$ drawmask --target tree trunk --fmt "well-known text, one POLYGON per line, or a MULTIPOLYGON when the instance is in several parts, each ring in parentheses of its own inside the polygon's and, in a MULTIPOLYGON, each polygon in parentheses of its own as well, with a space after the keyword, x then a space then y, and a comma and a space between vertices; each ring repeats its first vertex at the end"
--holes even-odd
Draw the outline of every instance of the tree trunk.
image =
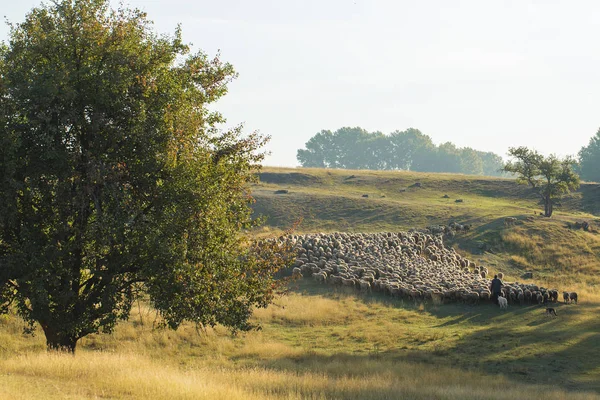
POLYGON ((545 196, 544 198, 545 214, 543 214, 547 217, 551 217, 553 210, 552 200, 551 200, 550 196, 545 196))
POLYGON ((57 328, 42 324, 42 327, 44 331, 46 339, 47 349, 49 351, 62 351, 74 354, 78 338, 61 331, 60 328, 57 328))

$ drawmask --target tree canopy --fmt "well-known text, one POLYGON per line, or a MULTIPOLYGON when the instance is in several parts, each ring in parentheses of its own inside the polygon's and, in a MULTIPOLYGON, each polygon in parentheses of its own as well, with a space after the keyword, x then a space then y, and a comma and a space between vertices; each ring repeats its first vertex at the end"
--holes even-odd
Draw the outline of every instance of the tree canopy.
POLYGON ((600 128, 597 132, 590 140, 587 146, 582 147, 579 153, 579 165, 581 178, 588 181, 600 182, 600 128))
POLYGON ((206 107, 227 93, 227 84, 237 76, 232 66, 202 52, 192 53, 182 41, 179 28, 172 36, 156 35, 145 13, 138 10, 111 9, 108 0, 59 0, 32 10, 21 23, 11 25, 10 40, 0 48, 0 292, 0 312, 16 309, 33 330, 38 322, 45 333, 49 349, 65 348, 74 352, 78 338, 100 331, 110 332, 118 319, 127 318, 135 295, 146 292, 169 326, 175 328, 185 320, 206 325, 224 324, 234 330, 252 328, 248 321, 252 307, 267 306, 274 294, 273 272, 285 261, 276 248, 261 248, 246 242, 240 231, 253 225, 248 188, 264 155, 260 150, 268 138, 255 134, 244 136, 240 127, 225 131, 218 129, 224 118, 206 107))
POLYGON ((402 131, 395 131, 388 135, 378 132, 370 133, 359 127, 353 128, 345 127, 334 131, 324 130, 318 133, 307 142, 304 149, 298 149, 297 160, 304 167, 387 170, 409 170, 423 172, 448 172, 481 175, 497 176, 502 174, 503 161, 501 157, 491 152, 478 151, 471 148, 459 148, 449 142, 436 146, 428 136, 413 128, 402 131))
POLYGON ((573 171, 573 167, 575 160, 570 157, 560 159, 553 155, 545 157, 537 152, 526 147, 519 147, 517 148, 509 148, 509 154, 512 159, 504 165, 504 171, 517 174, 517 182, 531 186, 540 197, 544 205, 545 216, 550 217, 553 212, 553 208, 554 200, 569 192, 578 188, 580 181, 579 176, 573 171))

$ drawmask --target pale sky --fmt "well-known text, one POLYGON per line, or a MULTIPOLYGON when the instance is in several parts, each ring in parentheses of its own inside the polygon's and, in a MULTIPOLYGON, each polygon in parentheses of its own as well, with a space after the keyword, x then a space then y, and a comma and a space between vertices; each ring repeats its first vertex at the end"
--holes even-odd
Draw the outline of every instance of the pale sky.
MULTIPOLYGON (((576 154, 600 128, 600 1, 507 0, 486 1, 424 0, 250 0, 129 0, 124 3, 145 10, 160 33, 172 33, 178 23, 182 23, 184 40, 212 55, 220 48, 223 59, 233 64, 241 76, 230 85, 230 93, 216 105, 232 125, 244 123, 247 131, 257 130, 272 137, 267 165, 297 166, 296 152, 312 136, 323 129, 334 130, 344 126, 359 126, 370 131, 389 132, 413 127, 432 137, 435 144, 450 141, 461 147, 466 146, 506 156, 508 147, 526 145, 546 154, 576 154)), ((36 0, 0 0, 0 12, 13 22, 22 21, 26 12, 41 3, 36 0)), ((0 40, 7 39, 7 27, 0 26, 0 40)))

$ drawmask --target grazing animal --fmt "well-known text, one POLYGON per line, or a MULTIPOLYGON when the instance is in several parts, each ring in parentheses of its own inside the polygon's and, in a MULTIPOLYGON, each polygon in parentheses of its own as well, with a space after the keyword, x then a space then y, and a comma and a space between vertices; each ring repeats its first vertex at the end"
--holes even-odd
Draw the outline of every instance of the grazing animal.
POLYGON ((499 297, 498 298, 498 302, 500 309, 505 309, 505 311, 508 307, 508 302, 506 298, 501 296, 499 297))
POLYGON ((507 226, 511 226, 515 224, 517 220, 517 218, 513 217, 508 217, 504 219, 504 225, 507 226))
POLYGON ((519 305, 523 306, 525 302, 525 297, 523 292, 519 292, 517 296, 519 303, 519 305))
POLYGON ((546 316, 552 316, 556 317, 557 315, 557 314, 554 308, 550 307, 549 307, 547 308, 546 309, 546 316))
POLYGON ((575 302, 577 305, 578 296, 576 292, 572 292, 568 295, 570 296, 570 300, 575 302))
POLYGON ((564 303, 569 303, 570 299, 570 294, 567 292, 563 292, 563 297, 564 303))
POLYGON ((543 304, 544 300, 543 295, 540 293, 538 293, 536 297, 537 304, 539 305, 543 304))

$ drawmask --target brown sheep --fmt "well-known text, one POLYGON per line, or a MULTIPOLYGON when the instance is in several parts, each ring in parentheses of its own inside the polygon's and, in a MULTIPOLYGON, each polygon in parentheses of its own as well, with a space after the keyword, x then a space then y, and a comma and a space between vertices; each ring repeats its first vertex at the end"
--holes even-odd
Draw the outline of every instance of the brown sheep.
POLYGON ((569 295, 571 301, 574 301, 577 305, 578 297, 578 296, 576 292, 571 292, 569 295))
POLYGON ((531 303, 532 299, 532 292, 528 289, 527 288, 524 292, 524 299, 526 303, 531 303))
POLYGON ((570 299, 570 294, 567 292, 563 292, 563 300, 565 304, 568 303, 569 303, 570 299))
POLYGON ((519 292, 517 296, 518 301, 521 306, 523 306, 525 301, 524 293, 523 292, 519 292))
POLYGON ((544 298, 542 294, 540 293, 538 293, 536 297, 536 300, 538 304, 539 305, 543 304, 544 300, 544 298))

